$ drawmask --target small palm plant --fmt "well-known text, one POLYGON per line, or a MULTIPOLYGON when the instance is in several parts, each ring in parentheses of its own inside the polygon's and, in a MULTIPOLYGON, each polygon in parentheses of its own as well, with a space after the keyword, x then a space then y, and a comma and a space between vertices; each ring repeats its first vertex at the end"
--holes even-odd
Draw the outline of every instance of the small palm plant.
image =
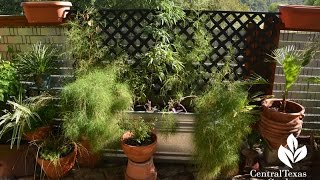
POLYGON ((282 102, 279 111, 284 112, 286 111, 286 100, 288 96, 288 91, 297 80, 300 74, 303 67, 310 63, 315 54, 317 49, 319 49, 319 43, 313 43, 309 45, 302 51, 300 51, 294 46, 289 46, 277 49, 273 51, 271 57, 277 61, 282 67, 285 78, 285 88, 282 97, 282 102))

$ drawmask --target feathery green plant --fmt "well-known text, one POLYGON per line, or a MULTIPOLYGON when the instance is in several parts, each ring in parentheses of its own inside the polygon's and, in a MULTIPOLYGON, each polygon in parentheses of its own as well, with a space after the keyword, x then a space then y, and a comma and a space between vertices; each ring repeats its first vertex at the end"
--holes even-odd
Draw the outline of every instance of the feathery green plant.
POLYGON ((226 60, 225 64, 222 68, 220 72, 213 73, 211 78, 210 85, 203 95, 197 97, 195 104, 196 104, 197 119, 195 129, 194 142, 195 140, 195 158, 197 161, 199 171, 198 176, 199 179, 216 179, 224 172, 231 171, 238 166, 239 156, 239 151, 242 143, 251 130, 250 125, 256 120, 250 112, 254 107, 249 105, 247 84, 250 82, 246 81, 235 81, 231 80, 227 81, 223 78, 231 72, 230 62, 231 58, 226 60))
POLYGON ((119 125, 122 130, 131 132, 133 134, 132 139, 134 142, 134 144, 140 145, 144 145, 144 142, 148 140, 151 136, 151 132, 154 128, 155 124, 153 121, 149 122, 147 122, 142 118, 141 117, 137 119, 123 119, 123 120, 119 122, 119 125))
POLYGON ((303 67, 310 63, 316 52, 320 47, 320 43, 311 43, 302 51, 297 50, 295 46, 289 46, 277 49, 273 51, 271 57, 277 61, 282 67, 285 78, 285 86, 284 91, 282 97, 282 103, 280 108, 279 111, 284 112, 286 111, 286 100, 288 95, 288 91, 297 80, 300 74, 303 67))
POLYGON ((113 66, 103 69, 90 71, 86 74, 78 77, 76 81, 65 86, 62 92, 62 102, 63 106, 67 111, 64 116, 63 128, 66 137, 74 141, 78 141, 83 137, 87 137, 94 152, 101 150, 105 146, 120 138, 120 131, 118 123, 121 118, 121 111, 126 110, 131 106, 132 100, 131 92, 126 84, 118 82, 117 78, 118 68, 113 66))
POLYGON ((88 8, 83 12, 77 14, 73 20, 68 22, 69 29, 66 33, 67 37, 66 42, 67 50, 66 54, 67 54, 69 58, 75 61, 74 65, 75 65, 77 74, 81 74, 85 73, 94 67, 99 66, 105 58, 107 56, 108 52, 106 47, 102 45, 102 40, 100 35, 99 30, 96 26, 94 19, 88 19, 93 17, 97 12, 93 9, 88 8))

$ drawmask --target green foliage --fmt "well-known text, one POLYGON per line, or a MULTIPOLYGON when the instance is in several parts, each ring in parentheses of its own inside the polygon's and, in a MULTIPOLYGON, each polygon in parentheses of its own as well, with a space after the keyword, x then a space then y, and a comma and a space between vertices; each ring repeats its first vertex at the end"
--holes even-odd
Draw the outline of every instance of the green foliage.
POLYGON ((75 60, 75 64, 77 72, 77 74, 82 74, 87 72, 93 67, 98 66, 105 58, 108 53, 106 47, 102 46, 102 40, 96 27, 95 21, 92 20, 88 21, 89 16, 93 16, 96 12, 92 9, 88 9, 81 13, 77 14, 73 20, 68 22, 69 28, 66 34, 67 35, 66 46, 67 46, 66 50, 67 50, 66 54, 73 60, 75 60))
POLYGON ((50 161, 52 162, 54 166, 59 166, 59 159, 67 155, 73 151, 75 144, 70 142, 69 140, 65 139, 65 137, 61 136, 56 136, 51 134, 51 135, 39 144, 35 144, 37 145, 39 150, 38 153, 40 158, 46 160, 50 161))
POLYGON ((244 139, 251 131, 250 125, 254 122, 255 118, 250 112, 252 108, 249 104, 248 97, 248 91, 245 85, 249 82, 233 81, 225 81, 224 77, 231 72, 230 65, 230 61, 227 60, 221 71, 213 74, 211 79, 210 86, 203 95, 199 96, 196 100, 196 112, 198 113, 196 122, 194 139, 195 143, 195 156, 199 170, 198 179, 213 179, 218 178, 221 173, 231 171, 237 167, 239 159, 239 151, 244 139))
POLYGON ((318 6, 320 6, 320 0, 305 0, 305 5, 318 6))
POLYGON ((140 145, 143 145, 143 142, 149 138, 151 137, 151 132, 154 128, 155 125, 154 122, 147 122, 142 118, 141 117, 138 119, 124 119, 121 121, 120 121, 119 125, 123 130, 131 132, 133 134, 132 139, 134 142, 140 145))
POLYGON ((281 2, 274 2, 270 4, 268 10, 270 12, 278 12, 278 7, 280 3, 281 2))
POLYGON ((62 100, 63 108, 68 111, 64 116, 63 128, 66 137, 74 141, 78 141, 83 137, 88 138, 91 146, 94 151, 99 151, 106 145, 120 138, 120 130, 118 124, 118 122, 121 117, 121 111, 128 109, 132 102, 132 96, 127 85, 123 83, 119 83, 117 80, 117 73, 118 69, 114 66, 99 70, 93 70, 84 75, 79 77, 76 81, 65 86, 62 92, 62 100))
POLYGON ((3 15, 21 15, 22 13, 22 7, 21 9, 20 5, 23 0, 0 0, 0 5, 1 3, 0 10, 0 14, 3 15))
POLYGON ((13 130, 12 135, 10 148, 12 148, 15 142, 17 142, 17 149, 19 147, 23 133, 29 129, 34 128, 35 124, 36 124, 40 121, 46 121, 36 113, 36 112, 48 103, 53 98, 47 94, 43 94, 39 96, 31 97, 24 100, 21 93, 18 98, 13 101, 8 101, 8 104, 12 106, 12 111, 7 110, 4 115, 0 117, 0 125, 2 128, 0 132, 0 139, 7 131, 13 130))
POLYGON ((292 86, 297 80, 301 72, 302 68, 308 64, 312 59, 319 48, 319 43, 310 43, 302 52, 298 50, 297 50, 295 46, 289 46, 281 48, 274 50, 272 55, 271 57, 277 61, 282 67, 285 78, 285 89, 283 95, 283 101, 280 110, 284 112, 286 109, 286 104, 285 102, 287 98, 289 90, 292 86))
POLYGON ((15 95, 17 91, 17 87, 19 83, 18 80, 17 75, 17 71, 13 63, 9 61, 2 60, 0 56, 0 101, 6 101, 10 95, 15 95))
POLYGON ((19 73, 25 75, 47 74, 51 72, 51 69, 54 65, 54 61, 57 59, 58 55, 58 50, 52 46, 48 46, 41 43, 42 42, 36 42, 38 43, 32 45, 32 47, 29 51, 23 52, 17 55, 14 59, 19 73))
POLYGON ((308 79, 308 82, 316 83, 320 83, 320 77, 312 77, 308 79))
POLYGON ((157 9, 162 8, 162 3, 168 3, 166 4, 172 3, 184 9, 192 9, 213 10, 217 9, 222 10, 248 10, 247 6, 242 3, 238 0, 228 0, 224 1, 214 0, 175 0, 171 1, 167 0, 125 0, 127 1, 119 0, 71 0, 74 6, 83 9, 87 7, 92 7, 92 6, 101 8, 101 7, 117 9, 139 9, 143 8, 150 9, 157 9))

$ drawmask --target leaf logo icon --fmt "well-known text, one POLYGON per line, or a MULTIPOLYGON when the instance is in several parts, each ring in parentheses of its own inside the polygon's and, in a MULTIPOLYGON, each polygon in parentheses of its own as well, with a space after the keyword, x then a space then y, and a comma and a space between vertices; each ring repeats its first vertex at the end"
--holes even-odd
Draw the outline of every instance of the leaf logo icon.
POLYGON ((292 168, 292 165, 290 164, 298 162, 304 158, 305 158, 307 154, 307 150, 306 146, 304 146, 300 148, 298 148, 298 143, 297 139, 292 135, 294 134, 290 134, 287 139, 287 142, 289 149, 286 148, 281 145, 278 150, 278 158, 286 165, 291 168, 292 168))

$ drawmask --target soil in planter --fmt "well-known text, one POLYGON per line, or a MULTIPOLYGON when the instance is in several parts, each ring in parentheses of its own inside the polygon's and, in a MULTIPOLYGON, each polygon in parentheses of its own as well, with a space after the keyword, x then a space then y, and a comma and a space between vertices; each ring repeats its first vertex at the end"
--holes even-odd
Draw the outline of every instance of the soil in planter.
MULTIPOLYGON (((281 105, 282 104, 278 103, 274 102, 270 108, 269 106, 269 108, 279 112, 283 112, 279 110, 281 105)), ((286 105, 285 113, 298 113, 296 111, 287 106, 286 105)))
POLYGON ((133 139, 134 138, 129 138, 124 140, 124 143, 131 146, 146 146, 151 144, 155 141, 152 140, 155 139, 151 133, 150 136, 150 137, 145 139, 145 140, 140 143, 133 139))

